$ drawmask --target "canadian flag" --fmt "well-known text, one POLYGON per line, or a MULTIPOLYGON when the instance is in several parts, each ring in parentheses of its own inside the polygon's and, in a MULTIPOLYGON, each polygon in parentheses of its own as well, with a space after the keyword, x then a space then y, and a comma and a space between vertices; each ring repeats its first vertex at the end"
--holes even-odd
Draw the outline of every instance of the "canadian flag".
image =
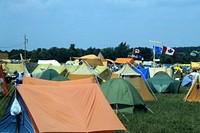
POLYGON ((138 49, 134 49, 135 54, 136 53, 140 53, 140 50, 138 49))
POLYGON ((162 54, 173 55, 175 58, 176 54, 176 51, 173 49, 169 47, 163 46, 162 53, 162 54))

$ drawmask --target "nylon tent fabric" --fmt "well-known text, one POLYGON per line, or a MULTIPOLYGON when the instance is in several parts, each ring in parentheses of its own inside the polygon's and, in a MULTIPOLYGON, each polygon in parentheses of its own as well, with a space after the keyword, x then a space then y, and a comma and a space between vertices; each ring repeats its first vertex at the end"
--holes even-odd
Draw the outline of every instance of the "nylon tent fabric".
POLYGON ((172 69, 171 68, 161 67, 156 68, 154 67, 155 68, 152 67, 150 68, 149 69, 150 78, 154 77, 155 74, 159 72, 166 72, 171 78, 173 74, 172 73, 172 69))
POLYGON ((105 81, 107 82, 102 83, 100 87, 103 93, 108 101, 114 109, 116 109, 118 108, 124 112, 133 113, 134 110, 137 110, 137 105, 146 111, 146 106, 142 98, 135 88, 135 87, 130 84, 127 80, 120 78, 114 78, 112 79, 105 81))
POLYGON ((189 90, 186 95, 183 99, 184 101, 193 102, 200 102, 200 75, 199 75, 195 77, 189 90))
POLYGON ((191 85, 193 80, 193 76, 189 74, 188 74, 186 75, 185 75, 182 81, 181 86, 187 86, 191 85))
POLYGON ((53 69, 48 69, 44 71, 41 76, 40 79, 50 80, 53 79, 53 78, 58 76, 59 75, 58 72, 53 69))
POLYGON ((71 85, 75 85, 88 84, 95 83, 95 79, 91 78, 88 78, 75 80, 59 81, 53 81, 40 79, 36 78, 28 77, 24 76, 26 77, 23 77, 23 84, 38 85, 44 85, 59 86, 71 85))
POLYGON ((93 84, 76 85, 68 86, 56 86, 33 85, 22 84, 17 86, 17 90, 21 96, 29 112, 34 130, 37 132, 86 132, 99 132, 99 133, 108 131, 109 132, 115 130, 126 130, 126 129, 113 111, 109 104, 105 98, 98 85, 93 83, 93 84))
POLYGON ((136 77, 132 78, 126 79, 128 81, 135 87, 140 95, 144 101, 150 101, 155 100, 155 99, 147 87, 145 83, 142 79, 141 77, 136 77))
POLYGON ((97 66, 94 70, 99 76, 100 77, 105 80, 111 79, 110 78, 112 74, 112 73, 108 67, 106 66, 97 66))
POLYGON ((16 92, 17 94, 17 98, 19 103, 21 107, 22 112, 20 113, 16 116, 11 115, 10 111, 12 103, 13 103, 15 96, 14 92, 11 99, 11 100, 8 106, 6 111, 0 121, 0 132, 5 133, 18 133, 16 132, 23 133, 34 133, 34 131, 32 127, 31 121, 28 114, 28 111, 27 111, 23 101, 20 95, 16 92))
POLYGON ((144 68, 139 65, 138 66, 133 68, 134 71, 142 75, 142 76, 143 81, 145 79, 150 78, 149 71, 149 69, 148 68, 144 68))
POLYGON ((146 87, 150 87, 149 90, 150 88, 153 92, 164 93, 179 93, 179 90, 181 82, 177 80, 175 80, 172 78, 167 74, 161 74, 163 73, 159 74, 156 75, 152 78, 147 79, 147 83, 150 85, 146 87))
POLYGON ((66 77, 62 75, 59 75, 51 79, 53 81, 65 81, 69 79, 67 78, 66 77))

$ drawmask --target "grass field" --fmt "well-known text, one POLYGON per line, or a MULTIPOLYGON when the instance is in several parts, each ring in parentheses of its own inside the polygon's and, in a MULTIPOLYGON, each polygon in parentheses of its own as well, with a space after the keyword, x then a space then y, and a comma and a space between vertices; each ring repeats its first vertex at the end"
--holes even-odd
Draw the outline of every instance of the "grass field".
MULTIPOLYGON (((118 114, 118 116, 124 125, 127 129, 129 133, 199 133, 200 131, 200 103, 190 102, 183 102, 182 98, 186 95, 187 89, 188 88, 181 88, 181 90, 179 94, 156 94, 158 100, 156 101, 152 101, 146 102, 146 105, 155 113, 151 113, 149 110, 147 113, 140 113, 128 114, 122 113, 124 114, 118 114)), ((126 131, 114 131, 114 133, 123 133, 126 131)))
MULTIPOLYGON (((181 92, 178 94, 156 94, 156 95, 158 99, 157 101, 146 102, 146 104, 154 113, 149 112, 145 113, 135 113, 132 115, 128 114, 124 114, 125 118, 122 114, 118 114, 118 116, 124 125, 130 133, 199 133, 200 131, 200 103, 196 102, 183 102, 182 98, 186 95, 187 91, 187 88, 181 88, 181 92)), ((122 133, 125 131, 115 131, 115 133, 122 133)))

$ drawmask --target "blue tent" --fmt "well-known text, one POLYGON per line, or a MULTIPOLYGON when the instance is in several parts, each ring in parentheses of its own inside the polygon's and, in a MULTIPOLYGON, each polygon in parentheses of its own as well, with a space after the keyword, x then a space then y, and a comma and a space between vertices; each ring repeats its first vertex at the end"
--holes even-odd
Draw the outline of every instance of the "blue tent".
POLYGON ((186 75, 185 75, 182 81, 181 86, 187 86, 191 85, 191 84, 193 80, 193 79, 192 75, 188 74, 186 75))
POLYGON ((34 133, 31 122, 30 123, 30 119, 27 112, 23 101, 20 95, 18 93, 17 95, 17 99, 21 107, 22 112, 15 116, 13 115, 11 115, 10 110, 13 102, 15 98, 15 94, 13 92, 13 95, 9 104, 6 111, 0 121, 0 132, 11 133, 17 133, 15 132, 24 133, 34 133))
POLYGON ((138 65, 138 66, 133 68, 134 71, 140 74, 141 74, 143 80, 149 78, 150 77, 149 70, 148 68, 143 68, 142 66, 138 65))

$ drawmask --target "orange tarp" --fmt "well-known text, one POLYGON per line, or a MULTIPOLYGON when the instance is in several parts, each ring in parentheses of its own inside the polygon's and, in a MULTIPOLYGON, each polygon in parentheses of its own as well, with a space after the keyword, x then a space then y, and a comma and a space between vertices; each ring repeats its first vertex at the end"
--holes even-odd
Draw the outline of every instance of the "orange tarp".
POLYGON ((3 90, 5 94, 8 94, 8 88, 6 82, 6 80, 4 76, 2 65, 0 63, 0 78, 3 83, 0 83, 0 86, 3 90))
POLYGON ((117 116, 112 109, 109 104, 98 85, 95 83, 90 84, 86 84, 67 86, 54 86, 34 85, 22 84, 19 86, 17 86, 17 90, 20 94, 27 108, 32 121, 31 120, 35 132, 66 132, 70 133, 74 132, 78 133, 79 132, 85 133, 92 132, 110 132, 114 130, 126 130, 122 123, 120 121, 117 116))
POLYGON ((36 78, 28 77, 24 76, 23 79, 23 84, 39 85, 52 85, 57 86, 68 85, 72 85, 87 84, 94 83, 95 81, 95 79, 93 78, 87 78, 75 80, 67 81, 53 81, 40 79, 36 78))
POLYGON ((129 63, 133 64, 134 63, 134 59, 132 58, 117 58, 115 61, 115 63, 124 64, 125 63, 129 63))

